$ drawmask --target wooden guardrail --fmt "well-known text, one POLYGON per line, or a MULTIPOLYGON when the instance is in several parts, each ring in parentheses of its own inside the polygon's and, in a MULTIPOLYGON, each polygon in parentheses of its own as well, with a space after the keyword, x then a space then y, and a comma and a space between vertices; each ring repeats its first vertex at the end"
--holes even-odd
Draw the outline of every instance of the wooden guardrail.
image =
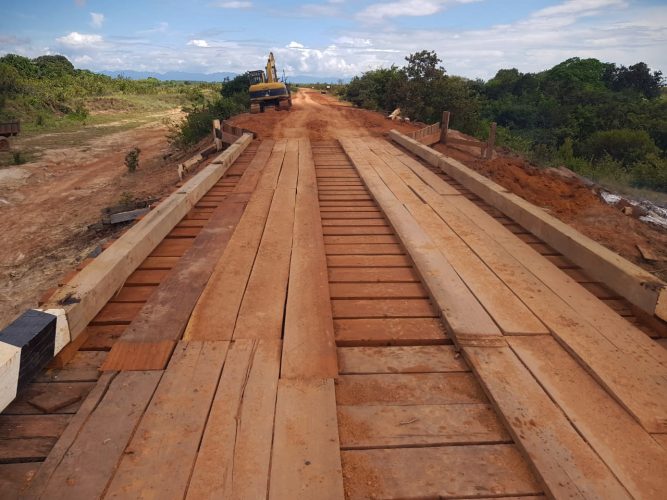
POLYGON ((480 148, 480 157, 487 159, 491 159, 493 154, 493 150, 495 146, 496 130, 497 125, 494 121, 490 127, 489 137, 487 141, 482 141, 466 139, 460 139, 449 136, 449 125, 451 114, 449 111, 444 111, 442 121, 410 133, 405 135, 427 146, 431 146, 438 143, 454 146, 458 145, 471 147, 480 148))
POLYGON ((452 158, 447 156, 393 129, 389 134, 390 138, 429 163, 437 167, 460 183, 466 188, 540 238, 581 268, 594 279, 603 283, 619 295, 625 298, 639 309, 651 315, 667 321, 667 284, 658 278, 584 235, 541 209, 452 158))

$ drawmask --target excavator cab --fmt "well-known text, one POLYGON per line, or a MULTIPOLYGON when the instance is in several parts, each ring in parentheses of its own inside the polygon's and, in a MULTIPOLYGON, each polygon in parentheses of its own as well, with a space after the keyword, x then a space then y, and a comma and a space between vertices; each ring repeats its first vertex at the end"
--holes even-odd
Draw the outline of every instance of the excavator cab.
POLYGON ((292 103, 290 90, 286 84, 278 80, 274 56, 270 52, 266 67, 266 71, 258 70, 249 72, 250 83, 251 83, 249 90, 251 106, 251 113, 263 112, 267 106, 274 106, 276 110, 290 110, 292 103))

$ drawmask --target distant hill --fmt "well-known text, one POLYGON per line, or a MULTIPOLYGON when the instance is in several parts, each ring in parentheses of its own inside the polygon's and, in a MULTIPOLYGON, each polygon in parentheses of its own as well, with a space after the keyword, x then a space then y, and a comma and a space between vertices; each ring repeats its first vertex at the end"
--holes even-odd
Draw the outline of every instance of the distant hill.
MULTIPOLYGON (((113 71, 101 71, 98 73, 113 77, 120 75, 135 80, 143 79, 151 77, 163 81, 168 80, 187 81, 210 82, 218 82, 222 81, 226 78, 234 78, 238 74, 229 72, 203 73, 196 73, 171 71, 163 73, 128 70, 115 70, 113 71)), ((330 76, 321 76, 323 77, 300 75, 287 76, 288 82, 303 84, 326 83, 337 83, 340 79, 345 83, 349 82, 349 78, 342 78, 330 76)))
POLYGON ((226 78, 234 78, 237 73, 225 72, 220 72, 207 74, 199 73, 184 72, 172 71, 163 73, 151 72, 146 72, 130 70, 116 70, 112 71, 100 71, 99 73, 112 77, 116 77, 120 75, 133 80, 145 79, 150 77, 164 81, 168 80, 185 81, 212 82, 218 82, 222 81, 226 78))

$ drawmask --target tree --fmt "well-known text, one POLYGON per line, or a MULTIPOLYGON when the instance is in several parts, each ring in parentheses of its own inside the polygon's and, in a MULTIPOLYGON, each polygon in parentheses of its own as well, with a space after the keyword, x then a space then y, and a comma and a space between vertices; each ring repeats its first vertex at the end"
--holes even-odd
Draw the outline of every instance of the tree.
POLYGON ((250 78, 248 72, 240 75, 235 76, 231 81, 227 77, 222 85, 221 94, 224 97, 231 97, 235 94, 240 93, 247 93, 250 86, 250 78))
POLYGON ((66 75, 72 75, 75 73, 75 69, 73 65, 65 56, 59 55, 45 55, 33 59, 33 63, 37 66, 39 72, 39 76, 43 78, 46 77, 50 78, 63 76, 66 75))
POLYGON ((402 69, 410 80, 414 79, 419 80, 432 80, 442 78, 446 72, 444 68, 438 64, 442 62, 435 51, 428 51, 424 50, 410 55, 405 58, 408 64, 402 69))
POLYGON ((661 71, 657 71, 651 72, 650 68, 642 61, 629 67, 612 65, 607 71, 604 76, 606 82, 612 90, 619 91, 628 90, 636 92, 650 99, 660 97, 663 80, 661 71))

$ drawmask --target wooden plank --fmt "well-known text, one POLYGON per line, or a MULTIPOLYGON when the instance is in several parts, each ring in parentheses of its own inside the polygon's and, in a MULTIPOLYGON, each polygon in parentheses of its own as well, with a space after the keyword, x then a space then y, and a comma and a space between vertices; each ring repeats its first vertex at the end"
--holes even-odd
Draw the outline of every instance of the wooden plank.
POLYGON ((289 270, 289 287, 286 306, 281 377, 286 379, 293 378, 334 378, 338 372, 325 252, 317 198, 317 188, 310 144, 309 140, 300 140, 299 145, 299 180, 296 198, 293 245, 289 270))
POLYGON ((346 483, 346 491, 349 498, 372 498, 395 499, 418 498, 477 498, 483 494, 499 498, 514 495, 521 496, 540 493, 541 489, 519 452, 513 445, 478 445, 474 446, 450 446, 430 448, 410 448, 342 451, 342 460, 346 483))
POLYGON ((0 415, 0 439, 5 440, 19 438, 58 438, 66 428, 68 423, 72 416, 64 414, 34 415, 3 415, 0 415))
POLYGON ((354 406, 338 406, 339 431, 342 449, 387 448, 400 447, 458 445, 501 443, 511 443, 511 438, 489 404, 452 404, 454 405, 354 406))
POLYGON ((312 380, 281 379, 279 382, 269 490, 269 499, 281 500, 291 498, 344 499, 344 493, 333 380, 312 380))
POLYGON ((36 437, 34 438, 19 438, 4 440, 0 441, 0 463, 23 462, 35 462, 44 460, 55 443, 57 438, 43 437, 36 437))
POLYGON ((129 324, 139 312, 143 306, 143 303, 136 303, 132 302, 128 303, 120 303, 110 302, 104 306, 100 312, 96 315, 91 324, 96 325, 108 325, 129 324))
POLYGON ((606 284, 610 288, 646 312, 667 320, 667 285, 649 273, 583 235, 571 227, 477 173, 455 160, 423 146, 395 131, 390 131, 390 138, 439 168, 486 201, 532 232, 589 273, 597 280, 606 284))
MULTIPOLYGON (((114 344, 105 361, 99 369, 102 371, 147 370, 163 370, 167 365, 175 346, 175 340, 168 339, 164 340, 154 340, 145 342, 130 340, 125 340, 124 336, 114 344)), ((159 331, 152 330, 158 334, 159 331)))
POLYGON ((336 400, 338 405, 387 405, 454 404, 487 403, 486 398, 475 378, 471 373, 450 372, 445 373, 374 374, 354 375, 340 375, 336 387, 336 400))
MULTIPOLYGON (((407 207, 415 219, 431 238, 471 291, 505 334, 545 334, 549 331, 539 320, 485 264, 446 223, 447 219, 443 220, 428 206, 421 203, 412 203, 404 198, 407 207)), ((386 151, 390 148, 375 141, 371 143, 375 152, 385 151, 378 157, 387 163, 376 163, 376 171, 392 191, 397 183, 404 181, 414 188, 421 187, 417 191, 423 199, 429 203, 439 201, 441 196, 425 184, 408 168, 386 151)), ((447 185, 440 178, 432 180, 437 185, 447 185)), ((417 164, 420 172, 427 170, 417 164)))
POLYGON ((51 365, 33 380, 40 382, 46 382, 50 381, 57 382, 82 381, 96 381, 99 377, 99 368, 107 356, 107 352, 93 351, 79 351, 63 366, 55 366, 51 365))
POLYGON ((157 288, 156 286, 124 286, 115 294, 109 302, 114 303, 128 302, 145 303, 157 288))
POLYGON ((295 212, 296 178, 298 170, 298 151, 291 151, 291 140, 287 146, 287 151, 278 183, 271 205, 262 236, 238 313, 234 328, 233 338, 272 338, 277 339, 281 338, 290 265, 295 212))
POLYGON ((475 337, 499 337, 501 333, 494 323, 440 252, 436 250, 434 242, 417 224, 405 207, 401 205, 371 167, 368 158, 358 152, 354 141, 342 140, 341 142, 360 174, 396 230, 404 245, 409 251, 421 276, 424 280, 431 294, 450 330, 456 332, 459 339, 469 335, 475 337))
POLYGON ((326 235, 371 235, 375 234, 384 235, 393 235, 394 231, 390 226, 386 225, 387 226, 327 226, 322 228, 323 234, 326 235))
POLYGON ((435 318, 373 318, 371 319, 342 319, 334 320, 335 339, 338 345, 425 345, 440 344, 448 342, 448 337, 440 320, 435 318))
POLYGON ((436 345, 434 346, 405 346, 383 347, 344 347, 338 348, 338 357, 341 374, 367 374, 390 373, 426 373, 457 372, 470 371, 453 346, 436 345))
POLYGON ((515 338, 508 340, 511 347, 550 396, 634 498, 659 498, 667 489, 667 477, 664 473, 667 462, 667 450, 663 449, 603 388, 599 386, 591 376, 550 337, 515 338))
POLYGON ((193 238, 184 238, 182 239, 166 239, 157 245, 150 255, 154 257, 181 257, 189 248, 193 242, 193 238))
POLYGON ((77 437, 80 430, 86 422, 89 417, 104 396, 115 375, 112 373, 104 373, 100 378, 93 388, 88 394, 85 400, 76 413, 70 419, 67 427, 61 435, 56 443, 30 483, 27 498, 40 498, 45 492, 46 486, 53 472, 61 461, 74 441, 77 437))
POLYGON ((230 348, 206 426, 187 493, 187 498, 266 498, 268 485, 275 407, 280 364, 280 340, 258 340, 242 339, 234 342, 230 348))
POLYGON ((50 476, 46 486, 49 498, 58 499, 85 498, 101 498, 131 437, 159 382, 162 372, 145 372, 119 373, 111 383, 105 396, 91 414, 62 459, 50 476))
POLYGON ((420 283, 331 283, 329 288, 331 299, 373 299, 392 298, 409 299, 428 298, 428 294, 420 283))
POLYGON ((88 331, 85 341, 81 347, 84 350, 89 350, 93 351, 102 350, 110 350, 114 343, 120 338, 126 327, 125 325, 105 325, 103 326, 89 326, 85 329, 88 331))
POLYGON ((245 204, 222 202, 190 248, 158 287, 112 349, 103 367, 104 370, 161 370, 165 368, 175 344, 181 337, 197 301, 205 287, 218 261, 223 254, 239 221, 244 213, 245 204))
POLYGON ((76 413, 82 404, 86 396, 95 385, 95 381, 87 381, 83 382, 46 383, 36 382, 30 383, 4 411, 5 415, 40 414, 45 413, 29 402, 36 398, 48 394, 49 400, 54 403, 70 401, 73 402, 66 406, 61 406, 57 403, 58 409, 53 413, 65 413, 69 414, 76 413))
POLYGON ((165 371, 152 399, 122 457, 117 470, 106 491, 106 498, 150 497, 154 498, 183 497, 186 491, 212 400, 216 390, 229 342, 181 342, 177 347, 168 367, 165 371))
POLYGON ((329 245, 340 244, 398 244, 399 240, 393 235, 327 235, 324 239, 324 243, 329 245))
POLYGON ((285 155, 286 142, 280 140, 275 146, 247 206, 245 211, 232 236, 223 255, 216 266, 193 311, 183 338, 194 340, 228 340, 232 338, 238 313, 258 249, 260 244, 285 155))
POLYGON ((254 157, 247 167, 242 176, 234 188, 234 192, 239 193, 252 193, 256 187, 262 174, 264 168, 270 156, 275 144, 273 140, 263 140, 255 153, 254 157))
POLYGON ((334 268, 343 268, 347 267, 362 268, 368 267, 395 268, 411 267, 412 263, 409 257, 404 255, 367 256, 332 255, 327 257, 327 265, 330 271, 334 268))
POLYGON ((428 299, 384 299, 368 300, 352 299, 348 300, 332 299, 331 303, 333 312, 333 317, 337 319, 354 318, 408 318, 431 317, 438 317, 428 299))
POLYGON ((143 260, 153 252, 158 244, 198 201, 218 180, 249 144, 252 140, 252 136, 243 136, 206 167, 160 204, 119 238, 112 247, 102 253, 70 282, 54 294, 45 308, 63 308, 62 303, 66 312, 71 339, 75 339, 143 260), (72 296, 78 300, 72 301, 72 296))
POLYGON ((463 351, 472 368, 519 446, 524 450, 545 486, 549 495, 555 498, 630 498, 627 492, 595 452, 573 427, 568 419, 548 396, 509 347, 477 347, 465 346, 463 351))
MULTIPOLYGON (((328 270, 329 281, 333 283, 346 282, 419 282, 419 277, 411 267, 392 267, 388 268, 382 267, 370 267, 366 268, 360 267, 354 268, 332 268, 328 270)), ((343 256, 333 255, 329 257, 345 257, 343 256)), ((377 258, 384 257, 390 256, 377 256, 377 258)))
POLYGON ((357 219, 322 219, 322 226, 384 226, 388 223, 383 219, 368 219, 361 218, 357 219))
POLYGON ((161 281, 165 279, 169 271, 167 270, 135 270, 128 278, 125 283, 125 286, 154 286, 159 285, 161 281))
POLYGON ((327 255, 399 255, 406 254, 402 246, 398 244, 338 244, 336 245, 325 245, 325 250, 327 255))
MULTIPOLYGON (((149 256, 142 262, 138 269, 144 269, 148 270, 157 269, 169 269, 173 268, 178 261, 178 257, 155 257, 149 256)), ((196 221, 202 224, 202 228, 205 222, 203 221, 196 221)))
POLYGON ((20 463, 0 464, 0 498, 8 499, 23 498, 26 490, 30 482, 37 472, 42 463, 38 462, 29 462, 27 463, 20 463))
POLYGON ((662 390, 663 381, 667 376, 667 359, 664 351, 659 349, 645 334, 615 314, 592 294, 575 284, 560 270, 541 257, 526 244, 505 230, 501 224, 467 200, 459 197, 441 197, 439 201, 430 203, 438 213, 522 300, 589 370, 604 387, 641 422, 645 429, 654 432, 662 432, 666 427, 667 392, 662 390))

